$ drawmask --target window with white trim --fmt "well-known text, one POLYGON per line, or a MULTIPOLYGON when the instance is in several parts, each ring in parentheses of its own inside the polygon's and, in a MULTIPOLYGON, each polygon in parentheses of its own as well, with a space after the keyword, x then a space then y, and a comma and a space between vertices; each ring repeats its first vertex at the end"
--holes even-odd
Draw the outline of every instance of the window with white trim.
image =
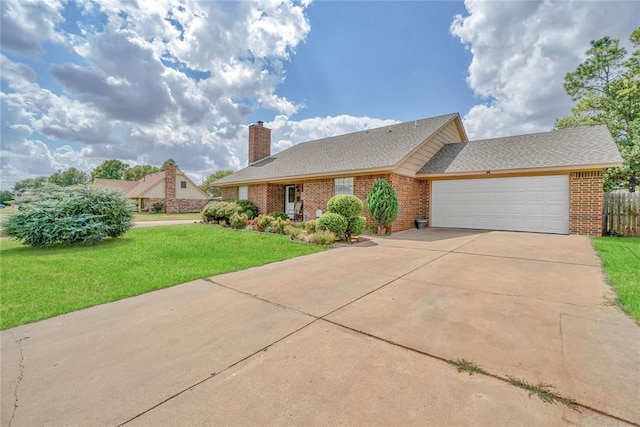
POLYGON ((238 200, 248 200, 248 186, 239 186, 238 189, 238 200))
POLYGON ((346 178, 334 178, 334 195, 345 194, 353 195, 354 189, 353 181, 353 177, 346 178))

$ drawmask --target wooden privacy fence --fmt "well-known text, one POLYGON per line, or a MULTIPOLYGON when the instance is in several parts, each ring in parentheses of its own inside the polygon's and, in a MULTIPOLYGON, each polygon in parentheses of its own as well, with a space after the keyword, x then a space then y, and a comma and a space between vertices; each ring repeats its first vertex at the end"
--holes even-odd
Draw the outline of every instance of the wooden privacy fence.
POLYGON ((640 193, 616 192, 606 193, 604 197, 603 214, 603 232, 605 235, 614 234, 622 236, 640 236, 640 193))

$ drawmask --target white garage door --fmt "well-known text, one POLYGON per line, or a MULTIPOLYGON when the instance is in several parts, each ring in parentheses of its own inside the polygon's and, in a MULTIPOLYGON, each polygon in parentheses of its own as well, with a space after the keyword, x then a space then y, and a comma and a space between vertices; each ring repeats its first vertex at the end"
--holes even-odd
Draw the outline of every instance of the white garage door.
POLYGON ((563 234, 569 234, 569 184, 567 175, 552 176, 473 179, 433 181, 432 192, 432 206, 431 227, 443 227, 539 232, 563 234))

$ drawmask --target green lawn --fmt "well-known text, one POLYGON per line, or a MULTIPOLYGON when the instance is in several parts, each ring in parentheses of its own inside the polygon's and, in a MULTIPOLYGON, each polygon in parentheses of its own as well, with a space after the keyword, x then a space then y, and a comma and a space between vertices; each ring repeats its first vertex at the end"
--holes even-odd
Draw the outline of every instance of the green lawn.
POLYGON ((122 238, 105 241, 99 244, 39 249, 22 245, 6 238, 0 239, 0 328, 4 329, 84 308, 136 295, 196 279, 321 251, 326 248, 291 242, 287 236, 230 230, 210 225, 191 224, 187 225, 132 229, 122 238))
POLYGON ((618 302, 625 312, 629 313, 640 325, 640 238, 602 237, 592 239, 594 245, 602 260, 603 266, 610 283, 615 290, 618 296, 618 302))
POLYGON ((194 220, 199 221, 203 219, 200 213, 184 213, 180 214, 152 213, 142 213, 134 215, 134 221, 149 221, 172 220, 194 220))

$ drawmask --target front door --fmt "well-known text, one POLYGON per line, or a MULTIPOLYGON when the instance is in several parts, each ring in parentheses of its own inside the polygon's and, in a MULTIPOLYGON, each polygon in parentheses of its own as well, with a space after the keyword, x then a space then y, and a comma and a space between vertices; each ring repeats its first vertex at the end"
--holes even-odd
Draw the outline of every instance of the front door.
POLYGON ((295 200, 296 196, 295 185, 286 185, 285 188, 285 213, 292 219, 294 218, 295 210, 295 200))

